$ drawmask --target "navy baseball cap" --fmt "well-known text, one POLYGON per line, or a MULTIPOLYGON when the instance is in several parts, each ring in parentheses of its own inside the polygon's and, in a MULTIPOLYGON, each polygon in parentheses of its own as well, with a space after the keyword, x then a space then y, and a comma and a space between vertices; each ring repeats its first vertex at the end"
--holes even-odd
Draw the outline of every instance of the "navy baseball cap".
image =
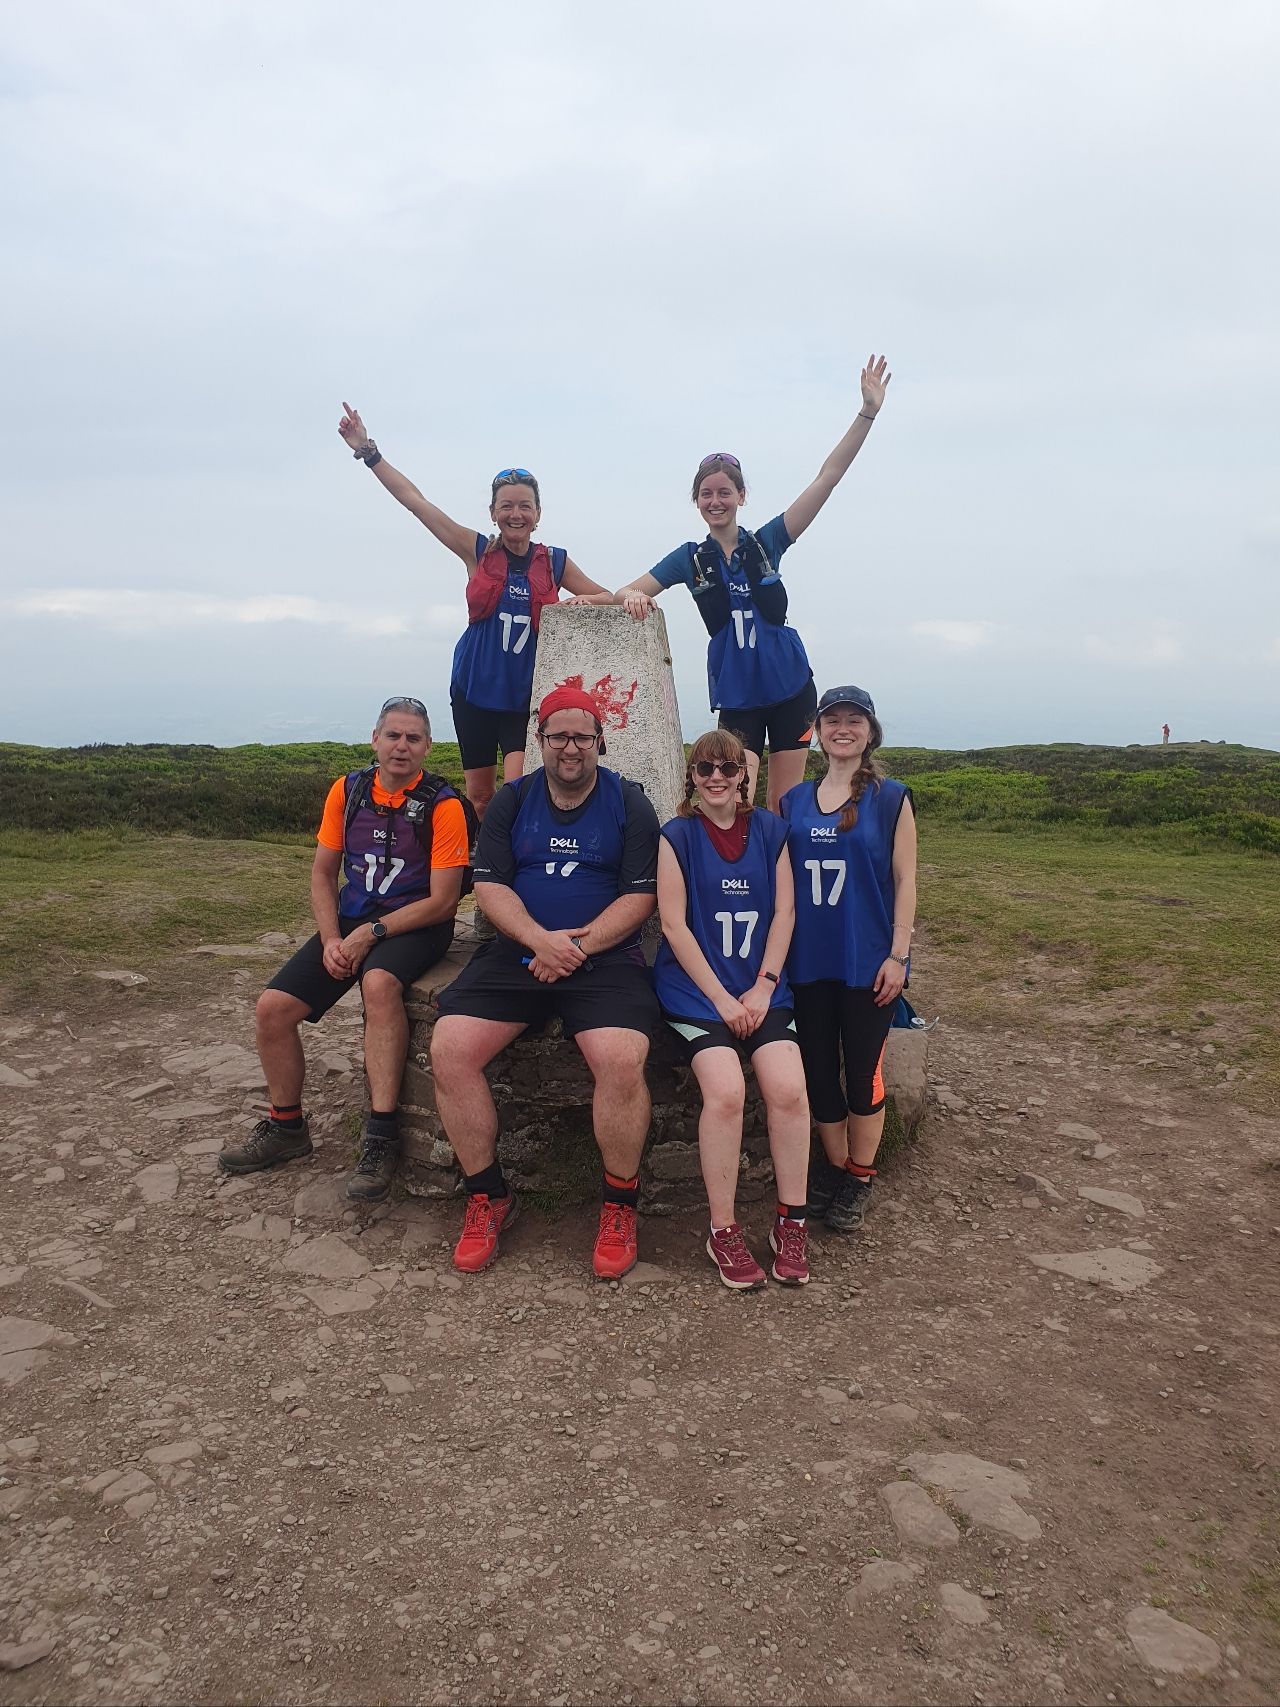
POLYGON ((874 703, 870 695, 864 690, 856 686, 846 685, 831 688, 824 692, 818 703, 817 712, 819 716, 826 711, 841 705, 850 705, 864 712, 871 718, 876 718, 874 703))

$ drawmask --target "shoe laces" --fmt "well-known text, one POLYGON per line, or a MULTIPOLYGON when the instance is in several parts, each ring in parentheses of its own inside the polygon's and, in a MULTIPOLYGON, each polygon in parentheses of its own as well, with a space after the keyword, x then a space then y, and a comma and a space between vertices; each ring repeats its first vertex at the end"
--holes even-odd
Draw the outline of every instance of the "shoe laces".
POLYGON ((263 1118, 257 1122, 242 1148, 245 1155, 255 1159, 260 1158, 264 1153, 272 1134, 272 1123, 269 1118, 263 1118))
POLYGON ((601 1245, 612 1247, 620 1247, 628 1244, 636 1212, 628 1205, 608 1203, 602 1207, 600 1229, 597 1242, 601 1245))
POLYGON ((481 1192, 468 1197, 462 1238, 487 1236, 494 1216, 489 1197, 481 1192))
POLYGON ((713 1232, 712 1239, 713 1245, 717 1252, 735 1265, 755 1262, 746 1241, 745 1236, 740 1224, 732 1223, 727 1228, 713 1232))
POLYGON ((776 1225, 776 1239, 781 1248, 779 1254, 788 1261, 804 1262, 806 1258, 807 1230, 803 1224, 787 1219, 779 1219, 776 1225))
POLYGON ((360 1174, 370 1176, 376 1175, 380 1171, 387 1152, 392 1142, 366 1136, 357 1165, 356 1171, 360 1174))

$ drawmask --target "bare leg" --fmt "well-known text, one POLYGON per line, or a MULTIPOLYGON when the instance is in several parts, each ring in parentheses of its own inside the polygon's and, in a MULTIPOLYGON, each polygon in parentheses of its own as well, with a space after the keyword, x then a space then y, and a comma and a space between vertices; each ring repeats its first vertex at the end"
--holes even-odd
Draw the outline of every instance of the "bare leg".
POLYGON ((496 764, 464 770, 464 787, 466 796, 473 806, 478 818, 482 819, 488 804, 495 792, 496 774, 496 764))
POLYGON ((266 1077, 271 1101, 278 1108, 293 1107, 300 1103, 305 1073, 305 1061, 298 1028, 311 1011, 308 1004, 283 991, 267 989, 259 998, 255 1012, 257 1050, 266 1077))
POLYGON ((524 754, 522 750, 515 750, 503 756, 503 776, 504 782, 511 782, 520 778, 524 773, 524 754))
POLYGON ((649 1048, 647 1036, 629 1028, 603 1027, 577 1033, 575 1040, 594 1076, 593 1121, 595 1135, 605 1169, 617 1178, 632 1179, 638 1172, 649 1125, 651 1106, 644 1070, 649 1048))
POLYGON ((849 1134, 846 1120, 837 1122, 814 1122, 827 1159, 834 1167, 843 1168, 849 1157, 849 1134))
POLYGON ((408 1047, 409 1029, 404 1003, 404 987, 394 974, 374 969, 366 973, 361 983, 365 1015, 365 1063, 372 1108, 385 1113, 394 1109, 398 1101, 408 1047))
POLYGON ((723 1229, 736 1219, 736 1188, 742 1143, 745 1082, 738 1056, 732 1048, 720 1046, 701 1050, 693 1057, 691 1068, 701 1090, 702 1104, 698 1127, 700 1159, 713 1228, 723 1229))
POLYGON ((752 1063, 766 1106, 771 1153, 779 1202, 799 1206, 806 1201, 808 1190, 807 1178, 810 1135, 810 1116, 802 1060, 798 1046, 788 1039, 761 1046, 754 1054, 752 1063))
POLYGON ((746 760, 748 784, 748 798, 751 802, 755 801, 756 791, 761 759, 761 755, 746 748, 746 760))
POLYGON ((776 813, 782 796, 802 781, 808 754, 807 749, 778 752, 770 751, 767 797, 768 809, 776 813))
POLYGON ((526 1028, 523 1024, 494 1021, 462 1015, 445 1015, 438 1020, 433 1033, 431 1055, 437 1110, 464 1174, 476 1174, 496 1158, 497 1113, 483 1069, 526 1028))
POLYGON ((885 1117, 884 1107, 872 1115, 849 1115, 847 1125, 849 1158, 862 1167, 873 1167, 883 1132, 885 1117))

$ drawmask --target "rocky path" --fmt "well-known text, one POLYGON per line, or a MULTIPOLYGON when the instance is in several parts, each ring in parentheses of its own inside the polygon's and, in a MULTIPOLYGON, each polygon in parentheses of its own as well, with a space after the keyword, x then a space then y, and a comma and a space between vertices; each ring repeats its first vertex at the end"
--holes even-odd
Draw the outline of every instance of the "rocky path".
POLYGON ((727 1294, 701 1253, 702 1216, 692 1210, 645 1224, 641 1266, 619 1287, 589 1279, 590 1213, 523 1218, 495 1270, 464 1282, 448 1266, 457 1205, 408 1199, 357 1216, 339 1193, 357 1099, 358 1016, 340 1009, 309 1043, 318 1155, 274 1174, 219 1182, 213 1152, 248 1120, 259 1089, 249 1019, 261 967, 234 951, 194 1006, 179 965, 145 969, 151 984, 105 979, 82 1011, 0 1017, 0 1455, 0 1688, 10 1701, 1060 1702, 1273 1702, 1280 1691, 1280 1495, 1276 1459, 1280 1212, 1275 1131, 1169 1065, 1112 1060, 1082 1037, 1065 1046, 944 1025, 932 1035, 935 1104, 921 1141, 884 1181, 860 1238, 814 1237, 814 1283, 802 1293, 727 1294))

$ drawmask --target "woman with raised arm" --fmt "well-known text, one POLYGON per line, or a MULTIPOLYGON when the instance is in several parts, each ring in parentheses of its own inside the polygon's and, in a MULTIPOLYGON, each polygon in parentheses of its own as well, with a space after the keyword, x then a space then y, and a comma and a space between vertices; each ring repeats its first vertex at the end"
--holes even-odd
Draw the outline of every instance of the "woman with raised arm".
POLYGON ((787 966, 812 1115, 822 1144, 809 1172, 808 1215, 845 1234, 861 1223, 869 1199, 885 1117, 881 1063, 896 1004, 908 977, 916 906, 917 836, 912 797, 907 786, 886 776, 874 755, 884 738, 871 696, 857 686, 842 686, 824 692, 817 709, 817 739, 828 764, 822 780, 800 782, 780 802, 794 874, 796 921, 787 966))
POLYGON ((543 608, 558 602, 561 588, 574 596, 569 603, 611 603, 609 592, 586 576, 561 547, 548 547, 532 539, 541 518, 539 482, 525 467, 502 468, 492 479, 489 515, 496 531, 486 537, 452 520, 386 460, 366 430, 359 413, 344 401, 339 435, 386 489, 465 565, 467 576, 468 625, 454 651, 450 695, 467 796, 480 817, 495 792, 497 756, 501 752, 504 782, 523 774, 537 635, 543 608))
POLYGON ((693 480, 692 499, 710 532, 702 543, 687 542, 613 597, 635 617, 644 617, 661 591, 681 581, 689 586, 708 632, 708 675, 711 709, 719 711, 719 726, 738 732, 746 745, 753 797, 762 752, 769 750, 768 805, 775 812, 783 795, 802 779, 817 698, 809 661, 799 634, 787 624, 787 595, 778 572, 782 555, 812 523, 856 457, 883 402, 890 377, 884 357, 871 356, 861 374, 862 409, 807 489, 782 513, 753 533, 739 526, 738 513, 747 496, 744 476, 738 457, 722 451, 703 457, 693 480))
POLYGON ((749 1056, 765 1105, 778 1201, 769 1236, 772 1278, 786 1285, 804 1285, 809 1279, 805 1217, 810 1128, 804 1078, 784 965, 793 927, 793 885, 784 824, 774 814, 754 808, 749 801, 745 750, 737 735, 721 728, 698 737, 687 760, 685 796, 676 817, 663 826, 659 848, 657 891, 663 936, 654 966, 654 981, 664 1019, 685 1043, 702 1097, 698 1146, 712 1223, 705 1247, 726 1288, 751 1291, 766 1285, 766 1275, 747 1243, 734 1211, 743 1133, 745 1082, 740 1054, 749 1056))

